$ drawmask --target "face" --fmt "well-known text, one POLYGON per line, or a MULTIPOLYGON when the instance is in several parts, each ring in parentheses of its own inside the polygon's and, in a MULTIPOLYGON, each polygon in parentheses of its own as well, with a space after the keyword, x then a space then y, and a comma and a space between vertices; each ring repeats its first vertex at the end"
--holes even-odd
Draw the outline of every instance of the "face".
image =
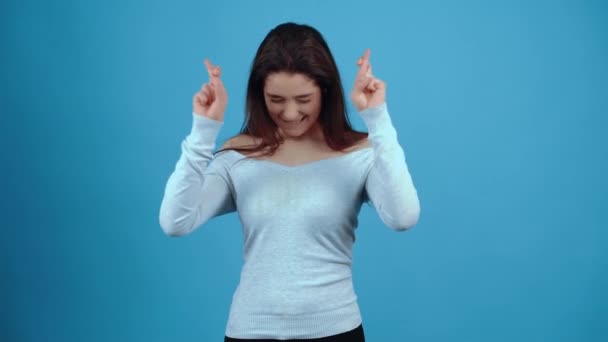
POLYGON ((264 95, 266 106, 271 117, 276 124, 283 139, 299 140, 309 138, 316 139, 320 139, 319 135, 322 131, 318 121, 321 109, 321 91, 316 82, 305 75, 297 73, 277 72, 267 76, 264 88, 264 95))

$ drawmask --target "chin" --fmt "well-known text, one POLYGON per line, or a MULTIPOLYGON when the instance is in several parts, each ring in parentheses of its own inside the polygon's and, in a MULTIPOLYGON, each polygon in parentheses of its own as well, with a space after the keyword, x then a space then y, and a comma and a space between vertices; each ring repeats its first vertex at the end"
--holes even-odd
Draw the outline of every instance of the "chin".
POLYGON ((306 117, 299 126, 295 128, 291 128, 279 125, 279 129, 280 133, 283 137, 290 138, 304 138, 308 136, 311 136, 315 134, 316 125, 310 123, 311 117, 306 117))

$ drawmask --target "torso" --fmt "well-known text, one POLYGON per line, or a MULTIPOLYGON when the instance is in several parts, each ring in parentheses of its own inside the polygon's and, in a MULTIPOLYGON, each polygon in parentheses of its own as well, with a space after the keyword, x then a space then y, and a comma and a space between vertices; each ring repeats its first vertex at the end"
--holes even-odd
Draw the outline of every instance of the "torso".
MULTIPOLYGON (((309 146, 302 144, 284 143, 280 145, 273 155, 269 155, 263 156, 263 152, 250 153, 252 152, 244 152, 245 155, 251 158, 262 160, 266 160, 283 165, 292 166, 301 165, 323 159, 338 157, 357 150, 372 146, 367 138, 346 149, 342 152, 333 150, 326 146, 321 147, 315 146, 309 146)), ((251 147, 257 145, 260 139, 255 139, 247 135, 239 135, 231 140, 228 146, 237 147, 251 147)))

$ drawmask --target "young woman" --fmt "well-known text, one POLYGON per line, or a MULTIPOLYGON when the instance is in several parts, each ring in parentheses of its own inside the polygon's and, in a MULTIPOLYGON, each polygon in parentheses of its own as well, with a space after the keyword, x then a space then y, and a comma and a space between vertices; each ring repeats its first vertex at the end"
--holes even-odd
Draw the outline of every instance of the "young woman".
POLYGON ((420 208, 417 193, 407 167, 404 153, 389 115, 385 99, 385 84, 372 74, 369 49, 357 60, 358 70, 350 98, 367 126, 369 134, 352 130, 347 115, 341 81, 335 61, 322 35, 313 27, 286 22, 271 30, 260 45, 253 62, 247 88, 246 117, 240 134, 230 139, 214 154, 216 139, 223 124, 228 95, 221 81, 221 69, 205 60, 210 79, 193 97, 193 128, 181 145, 181 155, 167 183, 160 210, 160 225, 169 236, 182 236, 190 233, 214 217, 237 211, 242 225, 244 240, 244 260, 239 285, 234 294, 225 333, 225 341, 364 341, 362 319, 352 281, 352 251, 360 209, 363 203, 373 206, 385 224, 394 230, 404 230, 417 224, 420 208))

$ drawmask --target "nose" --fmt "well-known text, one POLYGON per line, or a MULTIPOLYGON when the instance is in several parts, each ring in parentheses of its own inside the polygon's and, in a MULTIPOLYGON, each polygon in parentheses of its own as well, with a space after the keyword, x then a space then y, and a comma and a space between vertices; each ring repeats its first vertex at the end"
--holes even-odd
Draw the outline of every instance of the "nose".
POLYGON ((293 121, 299 118, 300 116, 298 109, 296 104, 290 103, 285 108, 281 116, 284 121, 293 121))

